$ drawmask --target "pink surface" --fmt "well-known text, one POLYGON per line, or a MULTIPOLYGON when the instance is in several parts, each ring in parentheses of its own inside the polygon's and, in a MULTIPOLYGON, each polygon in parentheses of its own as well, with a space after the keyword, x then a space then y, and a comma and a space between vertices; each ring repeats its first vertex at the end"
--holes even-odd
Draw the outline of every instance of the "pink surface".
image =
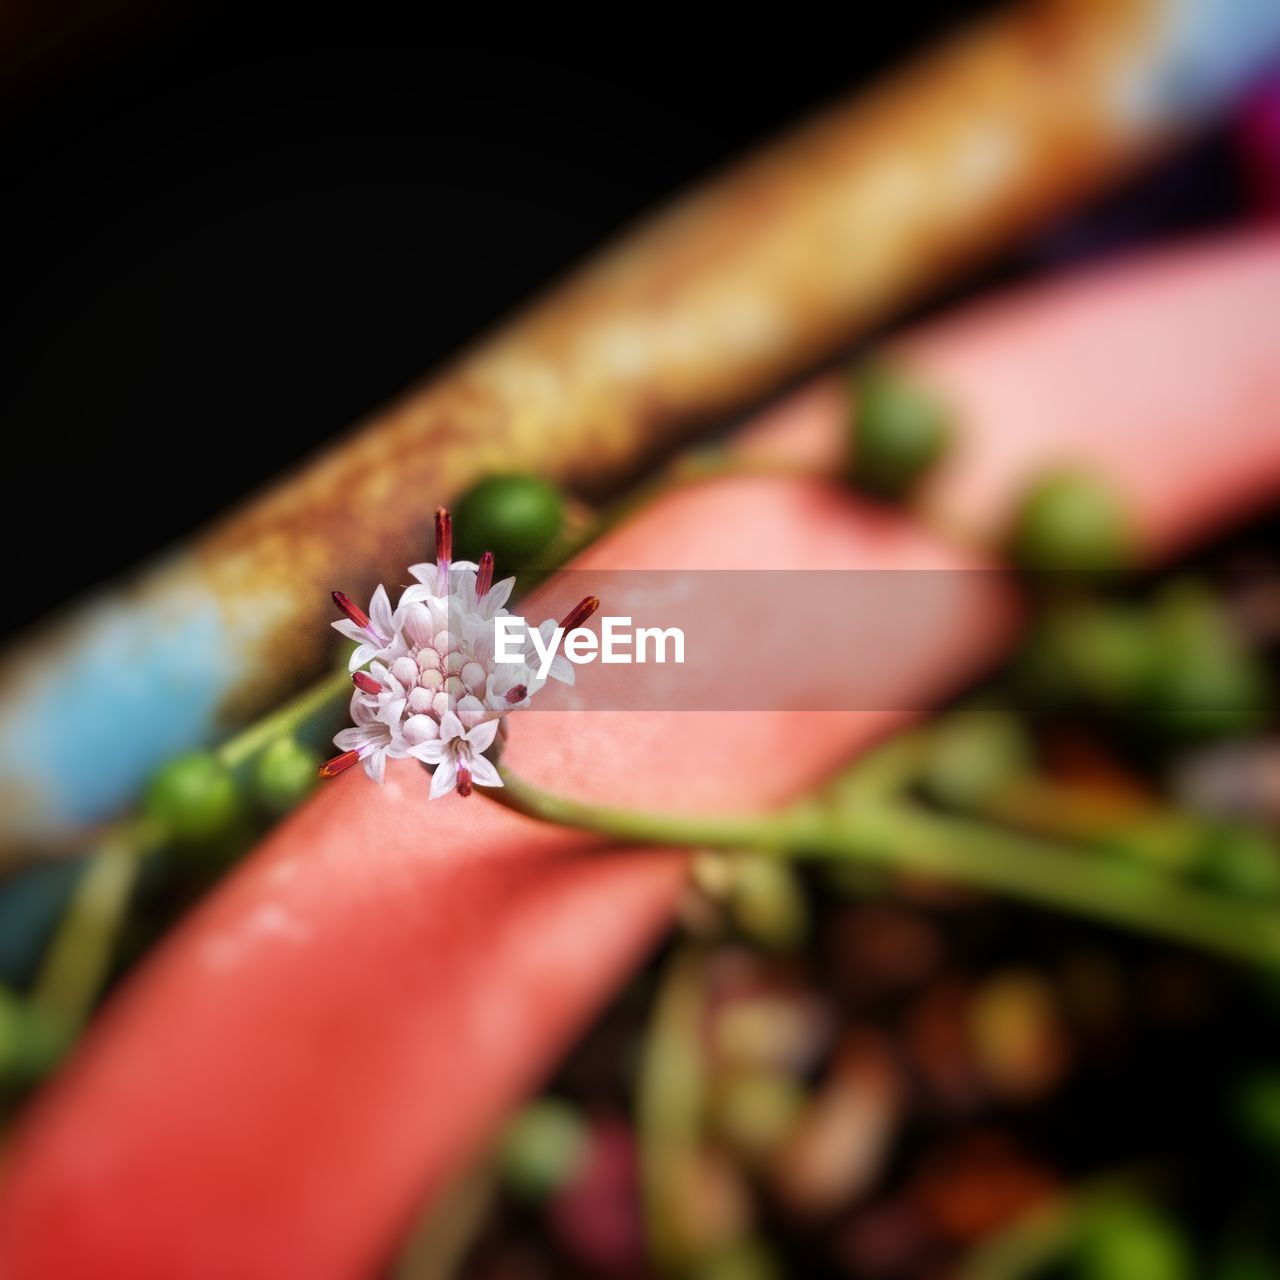
MULTIPOLYGON (((484 1141, 505 1109, 537 1080, 665 926, 683 881, 683 856, 664 852, 586 852, 588 840, 518 818, 479 797, 427 804, 425 773, 402 764, 381 790, 355 772, 331 784, 280 829, 164 947, 107 1012, 65 1076, 48 1093, 15 1153, 0 1211, 0 1271, 7 1277, 340 1277, 369 1274, 419 1202, 484 1141)), ((507 760, 517 771, 565 791, 637 804, 706 809, 772 806, 832 769, 894 720, 874 713, 584 713, 527 714, 513 720, 507 760)), ((680 494, 656 505, 584 557, 585 567, 946 566, 966 563, 897 519, 859 513, 839 494, 819 484, 749 479, 680 494)), ((916 674, 923 686, 953 683, 993 658, 1012 621, 989 576, 973 575, 969 611, 937 620, 951 638, 916 674)))

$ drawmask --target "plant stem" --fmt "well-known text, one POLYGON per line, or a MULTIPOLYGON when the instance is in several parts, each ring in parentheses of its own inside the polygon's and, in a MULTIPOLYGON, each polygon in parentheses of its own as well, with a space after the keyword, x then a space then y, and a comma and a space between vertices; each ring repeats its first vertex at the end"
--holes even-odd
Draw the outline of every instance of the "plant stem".
POLYGON ((122 826, 109 836, 86 865, 44 960, 31 997, 32 1005, 68 1031, 78 1028, 88 1015, 104 983, 141 864, 155 836, 151 826, 142 820, 122 826))
POLYGON ((277 738, 290 734, 311 717, 351 692, 351 678, 344 669, 325 676, 276 709, 225 741, 217 750, 218 758, 229 768, 236 768, 277 738))
POLYGON ((706 1001, 706 956, 700 948, 682 945, 673 952, 665 967, 640 1058, 636 1105, 642 1197, 650 1252, 664 1274, 678 1273, 688 1267, 696 1242, 690 1239, 691 1218, 685 1201, 691 1158, 697 1149, 706 1087, 701 1031, 706 1001))
POLYGON ((503 770, 504 789, 487 792, 498 802, 529 816, 632 843, 762 851, 783 856, 857 861, 889 870, 933 875, 1062 912, 1133 929, 1248 964, 1280 970, 1280 916, 1273 910, 1233 900, 1118 858, 1086 852, 1061 843, 933 812, 906 798, 870 799, 854 808, 835 811, 807 805, 764 816, 722 816, 659 814, 586 804, 543 791, 503 770))

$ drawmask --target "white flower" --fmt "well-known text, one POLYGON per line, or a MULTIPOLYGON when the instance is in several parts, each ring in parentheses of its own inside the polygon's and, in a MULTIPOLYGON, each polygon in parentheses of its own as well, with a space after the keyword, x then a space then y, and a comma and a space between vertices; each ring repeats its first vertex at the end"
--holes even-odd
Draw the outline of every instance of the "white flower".
POLYGON ((387 723, 378 719, 376 711, 369 698, 357 691, 351 699, 350 712, 355 725, 339 732, 333 741, 344 753, 354 753, 356 759, 362 762, 369 777, 380 784, 384 781, 386 758, 401 758, 408 754, 408 748, 387 723))
MULTIPOLYGON (((410 567, 417 584, 405 589, 394 612, 384 587, 377 587, 367 616, 340 591, 332 596, 346 617, 333 626, 358 645, 349 662, 356 690, 350 703, 353 726, 340 732, 333 741, 344 752, 321 768, 322 776, 333 776, 359 761, 376 782, 384 781, 386 759, 412 757, 436 768, 429 795, 434 799, 453 790, 469 796, 473 785, 502 786, 496 767, 482 754, 493 746, 504 716, 527 705, 546 680, 537 675, 539 660, 529 627, 521 663, 496 663, 493 619, 510 616, 505 607, 515 579, 493 583, 493 556, 487 552, 479 563, 451 561, 452 528, 448 512, 437 512, 437 561, 410 567)), ((558 654, 548 667, 548 676, 572 684, 575 670, 567 658, 558 654)), ((590 596, 560 624, 571 628, 590 615, 599 602, 590 596)), ((549 619, 538 628, 545 646, 558 623, 549 619)))
POLYGON ((411 748, 410 753, 424 763, 435 766, 429 798, 439 798, 456 789, 461 797, 469 795, 474 785, 501 787, 503 782, 494 764, 482 755, 492 746, 498 731, 499 719, 484 720, 468 730, 452 711, 446 711, 441 719, 438 737, 411 748))
POLYGON ((357 645, 349 660, 349 670, 354 671, 374 659, 385 657, 394 642, 395 627, 393 614, 385 587, 379 584, 371 600, 369 613, 365 614, 341 592, 333 592, 333 599, 346 616, 330 625, 357 645))

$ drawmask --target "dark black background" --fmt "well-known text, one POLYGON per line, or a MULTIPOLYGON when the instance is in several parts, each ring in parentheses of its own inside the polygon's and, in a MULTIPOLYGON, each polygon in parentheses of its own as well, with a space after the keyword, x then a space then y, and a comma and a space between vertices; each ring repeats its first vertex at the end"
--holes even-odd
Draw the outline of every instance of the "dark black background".
POLYGON ((468 24, 395 26, 385 19, 329 26, 226 16, 225 9, 68 4, 18 7, 0 19, 0 151, 4 162, 2 402, 7 477, 5 631, 167 545, 387 399, 650 207, 922 44, 976 6, 959 3, 890 7, 845 35, 814 21, 744 20, 698 33, 639 11, 586 27, 511 20, 495 12, 468 24))

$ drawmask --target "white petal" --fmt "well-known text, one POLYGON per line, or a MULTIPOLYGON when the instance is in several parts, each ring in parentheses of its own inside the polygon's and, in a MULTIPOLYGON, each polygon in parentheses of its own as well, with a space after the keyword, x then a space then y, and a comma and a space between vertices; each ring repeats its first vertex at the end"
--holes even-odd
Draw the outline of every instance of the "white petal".
POLYGON ((432 778, 429 798, 434 799, 440 798, 453 790, 456 784, 456 765, 452 757, 448 757, 438 765, 432 778))
POLYGON ((407 587, 402 593, 398 605, 398 612, 403 610, 410 605, 427 601, 435 594, 430 586, 422 584, 407 587))
POLYGON ((402 607, 400 623, 407 637, 414 646, 421 647, 429 645, 435 633, 435 627, 431 612, 424 604, 412 604, 402 607))
POLYGON ((344 618, 331 622, 331 626, 346 638, 357 644, 365 643, 368 638, 364 629, 358 626, 351 619, 344 618))
POLYGON ((442 713, 440 720, 440 735, 442 740, 447 741, 460 737, 465 737, 466 731, 460 720, 452 709, 445 709, 442 713))
POLYGON ((487 750, 492 744, 497 733, 500 721, 496 718, 478 724, 467 733, 466 738, 474 753, 478 754, 487 750))
POLYGON ((449 756, 447 744, 435 739, 410 746, 409 755, 425 764, 432 765, 437 765, 449 756))
POLYGON ((495 617, 511 596, 515 583, 515 577, 509 577, 498 582, 493 583, 483 600, 490 613, 490 618, 495 617))
POLYGON ((500 787, 504 785, 502 779, 493 763, 485 757, 477 755, 472 758, 471 765, 473 780, 477 785, 488 787, 500 787))
POLYGON ((365 770, 368 776, 380 785, 384 782, 386 755, 385 750, 375 750, 368 755, 364 761, 365 770))
POLYGON ((393 613, 385 586, 379 584, 371 600, 369 615, 375 629, 385 637, 390 637, 394 631, 393 618, 393 613))
POLYGON ((364 666, 375 656, 380 652, 378 647, 366 642, 359 645, 353 652, 349 660, 349 670, 354 671, 364 666))
POLYGON ((354 690, 349 703, 349 716, 357 726, 366 726, 377 720, 378 716, 376 698, 366 694, 359 690, 354 690))
POLYGON ((548 676, 557 680, 569 686, 573 686, 576 681, 576 672, 574 666, 570 660, 562 654, 558 654, 552 661, 548 669, 548 676))
POLYGON ((398 725, 403 717, 406 706, 406 699, 402 698, 389 699, 379 712, 379 718, 386 724, 390 726, 398 725))

